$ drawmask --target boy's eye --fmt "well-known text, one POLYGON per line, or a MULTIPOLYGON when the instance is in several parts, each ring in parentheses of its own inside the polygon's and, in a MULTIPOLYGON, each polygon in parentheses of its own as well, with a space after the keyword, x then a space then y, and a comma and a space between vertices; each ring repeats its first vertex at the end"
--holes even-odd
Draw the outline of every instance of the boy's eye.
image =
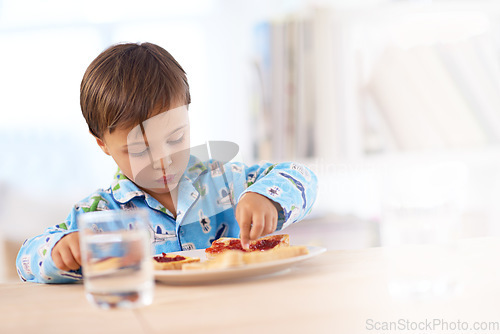
POLYGON ((173 137, 168 140, 167 141, 168 144, 176 144, 181 143, 184 139, 184 133, 182 133, 178 135, 173 137))
POLYGON ((146 154, 148 150, 148 148, 146 148, 142 150, 130 150, 128 151, 129 155, 134 157, 138 157, 142 156, 146 154))

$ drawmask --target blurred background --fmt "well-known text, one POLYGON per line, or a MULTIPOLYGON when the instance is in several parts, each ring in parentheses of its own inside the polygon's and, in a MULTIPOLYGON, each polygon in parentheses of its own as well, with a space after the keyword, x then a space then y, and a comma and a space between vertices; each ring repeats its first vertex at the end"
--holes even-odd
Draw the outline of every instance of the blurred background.
POLYGON ((500 52, 500 5, 499 1, 407 0, 254 0, 120 1, 0 0, 0 225, 1 256, 0 281, 15 276, 14 259, 22 241, 65 219, 73 204, 97 188, 107 187, 116 168, 112 159, 102 153, 89 133, 79 107, 79 85, 85 69, 98 54, 110 45, 121 42, 153 42, 170 51, 187 72, 192 98, 190 109, 193 145, 210 140, 227 140, 239 143, 241 160, 248 164, 264 160, 277 161, 292 160, 305 163, 318 174, 321 183, 318 199, 308 223, 291 227, 305 241, 340 249, 379 246, 378 229, 388 177, 401 168, 443 163, 464 171, 444 185, 458 195, 454 199, 463 217, 460 233, 463 237, 495 234, 500 211, 497 201, 500 197, 500 52), (328 230, 328 240, 318 238, 328 230))

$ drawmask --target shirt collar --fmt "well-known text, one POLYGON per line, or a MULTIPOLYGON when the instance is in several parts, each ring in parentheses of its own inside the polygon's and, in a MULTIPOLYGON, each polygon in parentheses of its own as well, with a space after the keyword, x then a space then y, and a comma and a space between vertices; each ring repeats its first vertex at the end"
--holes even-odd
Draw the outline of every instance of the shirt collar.
POLYGON ((112 181, 111 186, 112 195, 116 201, 123 204, 129 201, 135 197, 145 196, 145 194, 142 190, 137 187, 137 185, 130 180, 118 169, 114 176, 112 181))

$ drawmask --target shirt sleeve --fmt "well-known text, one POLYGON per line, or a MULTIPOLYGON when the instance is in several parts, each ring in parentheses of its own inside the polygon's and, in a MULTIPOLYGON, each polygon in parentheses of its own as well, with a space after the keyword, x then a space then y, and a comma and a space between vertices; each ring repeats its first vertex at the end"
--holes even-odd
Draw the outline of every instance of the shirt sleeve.
POLYGON ((51 255, 52 250, 56 243, 63 237, 68 234, 77 231, 75 213, 76 209, 73 209, 64 222, 49 228, 42 234, 26 240, 21 247, 16 260, 17 271, 20 278, 24 281, 39 283, 69 283, 82 279, 81 270, 68 272, 58 269, 55 265, 51 255))
POLYGON ((65 221, 49 228, 42 234, 26 240, 22 245, 16 259, 16 266, 19 277, 24 281, 39 283, 69 283, 81 281, 83 277, 81 269, 69 271, 60 270, 55 264, 52 258, 52 250, 59 240, 68 234, 78 230, 77 221, 77 217, 84 212, 107 209, 107 201, 104 193, 97 193, 88 197, 76 205, 70 212, 65 221))
POLYGON ((244 167, 246 178, 243 191, 238 195, 238 202, 245 193, 252 192, 260 194, 268 198, 281 206, 281 210, 279 210, 277 231, 289 226, 289 225, 302 219, 310 212, 316 199, 318 183, 316 175, 308 168, 304 165, 292 162, 285 162, 276 164, 266 163, 259 164, 248 167, 244 167))

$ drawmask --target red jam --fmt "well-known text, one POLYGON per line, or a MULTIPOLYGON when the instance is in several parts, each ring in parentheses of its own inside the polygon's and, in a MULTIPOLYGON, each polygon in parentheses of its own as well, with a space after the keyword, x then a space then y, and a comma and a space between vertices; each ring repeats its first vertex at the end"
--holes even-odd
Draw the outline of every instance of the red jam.
POLYGON ((248 250, 244 250, 239 239, 230 240, 228 244, 221 241, 217 241, 217 240, 212 243, 212 246, 206 249, 207 253, 217 254, 227 250, 238 250, 246 252, 251 251, 263 251, 271 249, 275 247, 279 244, 281 240, 281 236, 276 236, 270 239, 269 238, 262 240, 258 240, 251 243, 248 250))
POLYGON ((245 251, 242 246, 240 240, 234 239, 235 240, 230 240, 228 244, 223 243, 225 242, 217 241, 217 240, 212 243, 212 246, 206 249, 206 252, 216 254, 226 250, 238 250, 245 251))
POLYGON ((258 250, 263 251, 271 249, 277 246, 280 242, 280 238, 272 238, 274 239, 270 239, 258 240, 250 245, 250 250, 254 251, 258 250))
POLYGON ((162 256, 156 256, 152 258, 155 260, 161 263, 165 263, 177 261, 181 261, 187 259, 184 257, 179 255, 173 256, 167 256, 167 254, 166 253, 162 253, 162 256))

